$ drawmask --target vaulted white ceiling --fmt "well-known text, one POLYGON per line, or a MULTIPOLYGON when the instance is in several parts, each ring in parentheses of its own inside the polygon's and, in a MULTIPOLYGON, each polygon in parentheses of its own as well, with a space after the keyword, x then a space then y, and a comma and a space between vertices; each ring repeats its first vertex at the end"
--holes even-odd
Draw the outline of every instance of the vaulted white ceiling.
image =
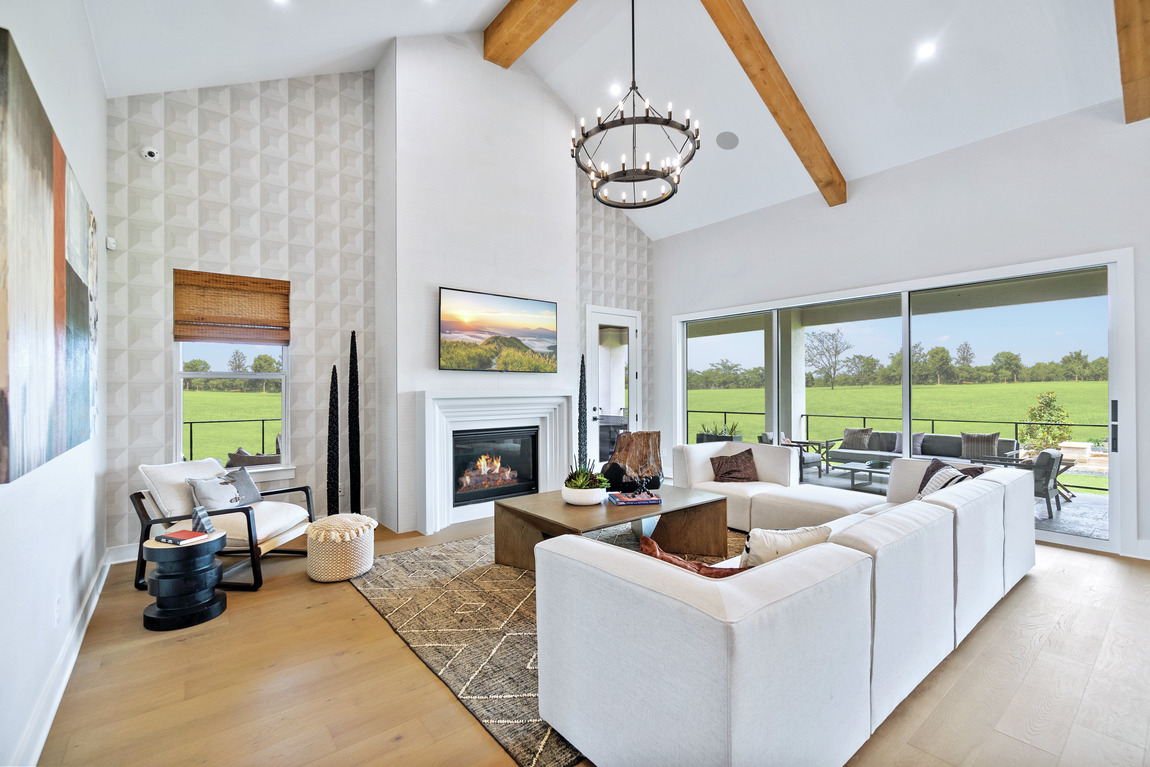
MULTIPOLYGON (((747 6, 847 181, 850 205, 851 180, 1121 96, 1113 3, 1108 0, 887 0, 871 3, 837 0, 746 0, 747 6), (915 50, 926 41, 937 45, 935 57, 918 62, 915 50)), ((482 31, 506 0, 180 0, 85 0, 107 92, 112 96, 373 68, 392 37, 482 31)), ((637 81, 644 94, 661 107, 669 101, 701 121, 703 149, 684 173, 680 195, 662 206, 631 212, 632 219, 655 240, 807 194, 826 204, 698 0, 637 0, 637 81), (740 144, 729 152, 716 147, 715 136, 724 130, 737 134, 740 144)), ((592 116, 616 102, 608 89, 630 83, 630 5, 628 0, 580 0, 513 66, 533 68, 577 115, 592 116)))

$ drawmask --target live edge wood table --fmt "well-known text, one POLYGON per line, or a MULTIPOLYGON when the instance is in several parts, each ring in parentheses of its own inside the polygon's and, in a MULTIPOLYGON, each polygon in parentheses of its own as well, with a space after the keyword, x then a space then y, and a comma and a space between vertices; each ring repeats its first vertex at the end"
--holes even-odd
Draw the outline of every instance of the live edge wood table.
POLYGON ((144 609, 143 624, 146 629, 157 631, 180 629, 204 623, 223 613, 226 607, 226 595, 214 587, 220 582, 222 566, 214 555, 227 544, 224 531, 218 531, 201 542, 180 546, 149 540, 143 543, 143 559, 156 563, 156 567, 148 576, 148 593, 156 598, 156 602, 144 609))
POLYGON ((727 557, 726 498, 720 495, 665 485, 654 492, 663 499, 661 504, 624 506, 615 506, 608 501, 592 506, 577 506, 564 503, 560 490, 498 501, 494 505, 495 559, 497 563, 535 571, 534 546, 545 539, 564 534, 580 534, 626 523, 640 523, 645 531, 649 529, 651 520, 658 518, 649 536, 668 552, 727 557))

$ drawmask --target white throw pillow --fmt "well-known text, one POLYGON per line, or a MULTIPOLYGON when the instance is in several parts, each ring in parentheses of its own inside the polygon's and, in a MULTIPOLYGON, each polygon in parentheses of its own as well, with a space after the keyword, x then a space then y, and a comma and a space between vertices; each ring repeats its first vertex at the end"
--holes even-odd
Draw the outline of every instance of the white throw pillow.
POLYGON ((248 505, 263 500, 261 495, 247 472, 246 468, 241 467, 221 476, 206 478, 190 478, 185 480, 191 489, 195 503, 209 511, 248 505))
POLYGON ((752 567, 772 560, 806 547, 826 542, 831 534, 831 528, 826 526, 818 526, 783 530, 752 529, 748 534, 743 554, 740 563, 740 567, 752 567))
POLYGON ((970 479, 970 476, 951 466, 946 466, 936 472, 918 494, 914 500, 920 500, 929 495, 951 485, 970 479))
POLYGON ((204 459, 157 465, 140 465, 139 469, 144 479, 145 484, 160 512, 167 517, 189 515, 192 511, 194 503, 190 487, 185 483, 185 479, 213 477, 221 474, 225 471, 219 461, 213 457, 204 459))

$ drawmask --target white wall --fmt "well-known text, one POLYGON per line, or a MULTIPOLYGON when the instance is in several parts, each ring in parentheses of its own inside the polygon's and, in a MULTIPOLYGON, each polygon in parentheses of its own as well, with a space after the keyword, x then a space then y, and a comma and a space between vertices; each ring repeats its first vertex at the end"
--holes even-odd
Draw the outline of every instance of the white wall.
MULTIPOLYGON (((377 178, 378 184, 395 184, 396 275, 393 288, 379 281, 377 292, 381 311, 393 301, 397 317, 393 360, 384 359, 389 341, 380 339, 381 366, 393 364, 396 372, 396 475, 382 475, 382 485, 397 485, 396 507, 381 509, 381 519, 390 528, 405 532, 416 528, 419 477, 415 477, 415 391, 576 391, 578 377, 575 204, 568 153, 560 148, 568 145, 573 116, 537 76, 521 66, 506 70, 482 60, 482 36, 476 35, 401 38, 395 43, 395 179, 377 178), (438 371, 438 288, 442 286, 512 295, 558 302, 559 373, 549 374, 438 371)), ((383 78, 392 65, 386 56, 376 75, 383 78)), ((382 248, 378 258, 390 257, 382 248)))
MULTIPOLYGON (((657 242, 655 287, 657 427, 671 434, 674 415, 672 317, 679 314, 840 291, 854 291, 889 283, 1127 247, 1135 248, 1134 294, 1150 294, 1150 120, 1125 126, 1120 102, 1109 102, 851 182, 847 204, 829 209, 816 194, 657 242)), ((1150 306, 1136 308, 1136 376, 1143 382, 1150 373, 1150 306)), ((1150 406, 1142 406, 1138 415, 1139 452, 1150 450, 1150 406)), ((1150 530, 1150 502, 1142 498, 1137 505, 1141 530, 1150 530)))
MULTIPOLYGON (((102 384, 98 391, 100 416, 92 439, 0 489, 0 602, 4 611, 0 649, 0 764, 35 763, 71 670, 101 579, 105 543, 104 512, 101 500, 104 465, 106 393, 102 384)), ((18 0, 0 0, 0 26, 8 29, 84 193, 95 214, 101 243, 106 232, 105 93, 82 0, 58 0, 47 13, 41 4, 18 0)), ((101 320, 107 315, 106 269, 107 255, 101 246, 99 299, 101 320)), ((99 378, 104 381, 106 331, 101 321, 99 378)))

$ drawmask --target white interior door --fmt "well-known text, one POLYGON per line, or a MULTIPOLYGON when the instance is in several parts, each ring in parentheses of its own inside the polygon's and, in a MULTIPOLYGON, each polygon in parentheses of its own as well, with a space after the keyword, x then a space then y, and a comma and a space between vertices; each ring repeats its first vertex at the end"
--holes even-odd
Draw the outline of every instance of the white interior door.
POLYGON ((641 338, 641 318, 639 312, 605 307, 589 306, 587 312, 587 388, 588 456, 602 463, 608 459, 620 432, 640 430, 642 413, 640 370, 642 357, 641 338))

